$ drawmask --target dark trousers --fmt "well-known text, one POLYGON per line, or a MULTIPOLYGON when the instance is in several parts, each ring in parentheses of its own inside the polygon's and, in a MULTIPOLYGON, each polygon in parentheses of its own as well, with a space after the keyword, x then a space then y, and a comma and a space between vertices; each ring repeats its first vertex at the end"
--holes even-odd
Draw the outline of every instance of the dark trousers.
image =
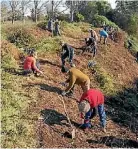
POLYGON ((69 54, 68 52, 65 53, 61 56, 62 66, 64 66, 65 65, 65 60, 66 58, 69 57, 69 62, 71 64, 73 60, 74 53, 72 52, 70 53, 70 55, 69 54), (70 57, 69 56, 70 56, 70 57))

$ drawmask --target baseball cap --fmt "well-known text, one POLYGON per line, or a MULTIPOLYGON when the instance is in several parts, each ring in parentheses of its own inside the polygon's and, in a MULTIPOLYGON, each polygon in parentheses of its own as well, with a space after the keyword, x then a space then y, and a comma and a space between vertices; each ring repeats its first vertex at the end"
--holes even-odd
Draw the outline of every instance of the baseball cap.
POLYGON ((85 113, 87 113, 90 109, 90 103, 88 101, 84 100, 80 102, 78 106, 80 112, 85 113))

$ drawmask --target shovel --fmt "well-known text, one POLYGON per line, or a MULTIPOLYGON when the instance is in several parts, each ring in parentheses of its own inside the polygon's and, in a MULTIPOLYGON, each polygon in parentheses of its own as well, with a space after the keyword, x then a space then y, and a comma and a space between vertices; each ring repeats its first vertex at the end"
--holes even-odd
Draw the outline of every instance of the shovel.
POLYGON ((62 96, 58 96, 58 98, 62 101, 64 108, 65 113, 67 117, 69 123, 72 129, 71 135, 72 133, 72 139, 75 139, 75 129, 74 129, 72 124, 71 123, 70 119, 67 112, 64 101, 62 96))

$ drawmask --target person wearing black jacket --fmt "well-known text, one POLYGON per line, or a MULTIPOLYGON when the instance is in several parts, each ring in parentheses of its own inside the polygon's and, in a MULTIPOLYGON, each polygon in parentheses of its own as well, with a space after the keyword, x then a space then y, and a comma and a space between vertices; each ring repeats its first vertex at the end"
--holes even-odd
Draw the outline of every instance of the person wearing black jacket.
POLYGON ((61 59, 62 63, 62 67, 66 66, 65 65, 65 59, 68 58, 69 58, 69 62, 71 67, 75 67, 74 63, 73 65, 74 50, 71 46, 66 43, 62 42, 61 41, 62 48, 61 59))

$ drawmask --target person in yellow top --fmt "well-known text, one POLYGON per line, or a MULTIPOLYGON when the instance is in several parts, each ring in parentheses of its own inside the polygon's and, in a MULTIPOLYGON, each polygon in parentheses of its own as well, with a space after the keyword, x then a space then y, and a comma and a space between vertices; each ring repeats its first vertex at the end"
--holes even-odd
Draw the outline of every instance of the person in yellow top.
POLYGON ((67 83, 69 83, 68 87, 62 92, 62 95, 65 96, 66 94, 71 92, 72 90, 73 92, 74 86, 75 84, 80 85, 83 91, 84 92, 85 92, 90 89, 90 80, 88 76, 79 70, 73 67, 74 68, 68 69, 66 67, 62 67, 62 70, 61 68, 62 73, 65 73, 69 75, 69 78, 65 81, 64 85, 67 83))

